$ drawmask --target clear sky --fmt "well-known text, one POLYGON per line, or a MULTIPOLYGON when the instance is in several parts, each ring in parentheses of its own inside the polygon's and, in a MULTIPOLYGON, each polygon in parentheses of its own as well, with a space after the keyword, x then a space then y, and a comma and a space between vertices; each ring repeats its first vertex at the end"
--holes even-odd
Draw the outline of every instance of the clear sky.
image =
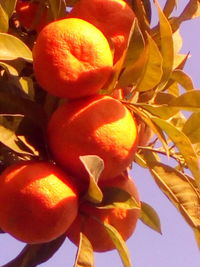
MULTIPOLYGON (((134 165, 131 173, 134 178, 140 192, 141 200, 148 203, 153 206, 160 216, 162 229, 162 236, 145 226, 139 221, 135 234, 129 239, 127 243, 131 256, 134 267, 200 267, 200 255, 192 232, 181 216, 158 188, 149 174, 147 170, 142 169, 134 165)), ((193 77, 195 88, 200 88, 200 70, 199 66, 200 58, 200 19, 196 19, 184 23, 181 28, 181 33, 184 39, 182 52, 186 53, 190 51, 192 55, 187 64, 184 70, 193 77)), ((57 253, 47 262, 39 266, 42 267, 72 267, 74 262, 74 258, 76 251, 76 247, 67 240, 57 253)), ((18 254, 24 245, 6 234, 2 234, 0 241, 1 254, 0 261, 0 265, 4 264, 10 260, 18 254)), ((122 265, 118 255, 115 251, 113 252, 95 254, 95 267, 121 267, 122 265)), ((187 1, 181 0, 179 2, 181 8, 187 1)), ((161 5, 165 2, 160 0, 161 5)))

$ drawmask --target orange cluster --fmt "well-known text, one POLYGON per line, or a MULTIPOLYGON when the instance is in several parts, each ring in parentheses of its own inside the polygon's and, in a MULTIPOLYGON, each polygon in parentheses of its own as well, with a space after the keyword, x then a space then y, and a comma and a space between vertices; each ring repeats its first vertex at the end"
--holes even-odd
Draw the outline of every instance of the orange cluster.
POLYGON ((0 185, 0 228, 22 241, 29 243, 41 243, 50 241, 65 233, 71 241, 78 245, 80 232, 84 233, 90 241, 95 251, 106 251, 116 248, 102 224, 106 223, 116 228, 125 241, 133 234, 140 212, 140 202, 136 186, 126 171, 134 158, 138 143, 137 124, 132 114, 121 101, 108 95, 100 95, 101 90, 113 75, 113 66, 120 58, 126 48, 131 27, 135 16, 132 10, 124 0, 80 0, 74 7, 68 17, 49 23, 40 31, 33 49, 33 65, 36 79, 40 86, 50 94, 63 99, 62 104, 54 111, 49 120, 47 130, 47 144, 55 164, 47 162, 22 162, 9 167, 1 174, 0 185), (109 188, 116 187, 124 191, 138 203, 138 208, 126 209, 121 207, 103 208, 85 198, 89 184, 89 175, 80 159, 80 156, 95 155, 101 158, 104 163, 104 168, 99 178, 98 185, 103 193, 109 188))

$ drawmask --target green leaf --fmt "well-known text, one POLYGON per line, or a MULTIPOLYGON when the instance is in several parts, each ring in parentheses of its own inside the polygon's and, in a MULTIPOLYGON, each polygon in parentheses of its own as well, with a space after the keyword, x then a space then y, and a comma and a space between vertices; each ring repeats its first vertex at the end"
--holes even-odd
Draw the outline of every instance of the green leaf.
POLYGON ((7 117, 0 116, 0 142, 14 151, 18 153, 22 153, 26 154, 26 152, 21 149, 17 143, 19 141, 15 133, 19 125, 23 118, 23 116, 17 116, 12 118, 12 122, 9 121, 7 117))
POLYGON ((195 150, 196 154, 197 152, 198 157, 200 157, 200 143, 195 143, 197 144, 193 144, 193 146, 195 150))
POLYGON ((168 20, 162 11, 159 4, 157 0, 155 0, 155 3, 158 11, 159 17, 160 38, 161 54, 162 54, 163 62, 162 68, 163 72, 162 78, 160 83, 158 86, 159 90, 163 89, 164 85, 165 86, 169 79, 173 68, 174 56, 173 38, 172 34, 172 30, 169 22, 168 21, 168 20))
POLYGON ((8 147, 12 150, 18 153, 26 155, 38 156, 38 152, 35 150, 29 145, 28 144, 24 138, 22 136, 21 138, 17 136, 16 132, 19 126, 23 119, 23 116, 18 115, 16 116, 11 117, 7 116, 0 116, 0 142, 4 144, 4 145, 8 147))
POLYGON ((200 226, 199 208, 200 204, 200 196, 195 189, 193 185, 190 181, 184 174, 169 166, 159 162, 153 161, 148 161, 149 170, 154 178, 159 187, 167 196, 170 200, 177 208, 191 227, 196 228, 200 226))
POLYGON ((39 151, 32 145, 26 140, 26 136, 23 136, 17 135, 18 138, 23 144, 26 148, 27 151, 29 149, 32 155, 35 156, 39 156, 39 151))
POLYGON ((187 20, 189 20, 193 18, 196 18, 200 16, 200 2, 197 0, 190 0, 181 14, 178 19, 178 22, 181 23, 187 20))
POLYGON ((8 15, 5 10, 1 2, 0 3, 0 32, 7 32, 8 30, 9 24, 8 26, 9 19, 8 15))
POLYGON ((46 129, 47 120, 46 115, 40 105, 28 99, 25 99, 17 95, 8 94, 4 92, 0 92, 0 114, 5 114, 12 115, 10 114, 16 115, 14 114, 22 115, 31 119, 45 131, 46 129))
POLYGON ((53 19, 55 20, 61 18, 65 15, 66 15, 66 8, 65 1, 61 0, 48 0, 50 8, 51 11, 53 15, 53 19))
POLYGON ((149 112, 153 115, 157 116, 163 119, 168 119, 173 116, 178 112, 178 109, 177 108, 173 108, 168 106, 164 104, 165 105, 158 105, 150 104, 152 105, 144 104, 140 104, 141 107, 149 112))
POLYGON ((141 118, 150 128, 157 136, 161 142, 168 156, 169 152, 167 142, 162 130, 153 122, 150 115, 145 113, 145 112, 133 105, 128 105, 130 110, 131 110, 141 118))
POLYGON ((131 4, 135 14, 138 19, 140 27, 143 33, 151 31, 150 30, 150 28, 149 23, 151 14, 150 13, 150 4, 148 0, 142 0, 144 1, 138 0, 133 0, 135 1, 131 1, 131 4))
MULTIPOLYGON (((174 53, 174 57, 178 54, 181 49, 183 45, 183 40, 180 33, 180 32, 179 28, 175 33, 174 31, 172 38, 173 36, 173 41, 174 53)), ((173 65, 174 67, 174 64, 173 65)))
POLYGON ((167 0, 164 7, 163 12, 167 18, 168 17, 169 17, 173 11, 176 6, 177 8, 177 0, 167 0))
POLYGON ((171 107, 176 107, 180 109, 180 110, 195 111, 200 111, 200 90, 192 90, 183 94, 169 102, 168 105, 171 107))
POLYGON ((184 67, 188 59, 189 58, 191 57, 190 53, 186 54, 175 54, 174 57, 173 69, 181 69, 181 71, 184 67))
POLYGON ((120 89, 120 87, 125 87, 130 86, 135 87, 143 71, 144 65, 145 65, 147 60, 146 52, 145 49, 139 58, 134 64, 129 66, 125 68, 119 77, 119 79, 117 85, 120 89))
POLYGON ((15 9, 15 7, 17 0, 0 0, 0 6, 1 4, 7 14, 9 18, 10 18, 13 13, 15 9))
POLYGON ((196 18, 200 16, 200 2, 197 0, 190 0, 187 4, 186 6, 182 12, 178 17, 173 17, 170 21, 171 26, 174 32, 175 31, 176 31, 180 26, 183 22, 191 19, 196 18))
POLYGON ((6 72, 7 73, 11 75, 16 76, 18 75, 18 71, 11 65, 4 62, 0 62, 0 65, 6 72))
POLYGON ((140 155, 142 159, 144 164, 145 164, 145 168, 148 168, 146 160, 147 157, 148 159, 148 161, 160 161, 159 154, 158 152, 163 152, 164 155, 166 155, 165 151, 164 151, 160 149, 154 149, 150 147, 141 147, 140 155), (148 151, 148 153, 144 152, 147 151, 148 151))
POLYGON ((139 209, 140 211, 140 206, 137 202, 133 196, 132 196, 127 192, 119 188, 113 187, 105 187, 103 190, 103 199, 100 205, 98 206, 97 207, 101 209, 110 209, 114 208, 131 209, 139 209))
POLYGON ((34 101, 35 91, 34 92, 33 80, 29 77, 20 77, 19 79, 19 83, 22 90, 29 98, 30 100, 34 101))
POLYGON ((169 119, 169 122, 175 126, 176 128, 182 131, 184 125, 186 121, 186 119, 182 113, 180 112, 179 111, 176 115, 169 119))
POLYGON ((98 180, 104 168, 104 164, 103 160, 99 157, 95 155, 88 155, 84 156, 81 156, 79 157, 89 175, 90 179, 88 191, 86 197, 87 200, 93 203, 99 203, 102 201, 103 197, 103 195, 100 189, 97 184, 98 182, 98 180))
POLYGON ((145 48, 145 41, 141 31, 138 24, 138 20, 136 19, 135 19, 133 24, 129 42, 127 53, 126 53, 122 68, 124 70, 123 71, 119 78, 118 83, 118 87, 122 87, 130 85, 136 84, 137 81, 143 68, 144 62, 146 59, 145 52, 144 54, 145 48))
POLYGON ((159 233, 162 234, 161 230, 161 226, 159 217, 155 210, 148 204, 144 202, 141 202, 141 215, 140 219, 143 223, 159 233))
POLYGON ((138 91, 146 91, 151 89, 155 87, 160 81, 163 74, 162 68, 163 60, 159 50, 156 44, 149 34, 147 34, 147 40, 148 42, 146 46, 146 52, 145 50, 146 60, 142 73, 136 87, 137 92, 138 91))
POLYGON ((172 82, 174 83, 170 83, 170 84, 166 86, 167 90, 170 94, 175 96, 178 97, 179 95, 179 87, 177 82, 172 82))
POLYGON ((3 67, 6 71, 6 72, 10 74, 10 75, 14 75, 19 76, 20 73, 21 75, 22 70, 26 68, 27 66, 27 62, 21 58, 18 58, 13 60, 9 60, 1 61, 2 68, 3 67), (10 68, 13 68, 14 72, 10 70, 13 70, 10 68))
POLYGON ((65 3, 66 1, 66 6, 69 7, 73 6, 80 0, 66 0, 65 3))
POLYGON ((76 257, 76 261, 75 262, 74 267, 94 267, 94 260, 93 249, 91 244, 87 237, 82 233, 80 233, 80 238, 78 250, 76 257))
POLYGON ((122 261, 124 267, 130 267, 132 266, 131 263, 128 249, 125 242, 121 236, 116 229, 112 226, 104 222, 103 224, 107 232, 115 245, 118 252, 122 261))
POLYGON ((32 53, 30 49, 19 39, 12 35, 4 33, 0 33, 0 60, 11 60, 19 58, 21 58, 29 62, 32 62, 32 53))
POLYGON ((162 92, 158 92, 155 97, 154 102, 156 104, 167 104, 175 98, 174 95, 170 94, 171 93, 162 92))
POLYGON ((8 263, 2 266, 3 267, 34 267, 40 264, 45 262, 54 255, 54 254, 60 247, 63 243, 66 238, 66 234, 65 234, 60 237, 48 243, 41 244, 27 245, 24 248, 18 256, 14 259, 8 263))
POLYGON ((34 89, 33 82, 32 78, 28 77, 22 77, 18 76, 18 73, 16 69, 6 63, 4 63, 0 62, 0 66, 3 66, 7 74, 0 82, 0 86, 2 91, 7 92, 11 92, 9 93, 15 94, 21 97, 27 98, 30 100, 34 101, 35 90, 34 89))
POLYGON ((121 72, 124 60, 126 54, 126 50, 125 50, 122 56, 116 63, 113 67, 113 71, 111 76, 108 80, 104 86, 105 87, 100 90, 100 94, 108 94, 108 95, 112 93, 116 86, 118 81, 119 76, 121 72))
POLYGON ((176 146, 185 160, 186 163, 192 174, 193 174, 196 181, 199 186, 200 184, 200 169, 198 157, 189 139, 183 132, 179 130, 170 123, 166 121, 155 117, 151 120, 155 123, 166 133, 176 146))
POLYGON ((146 14, 146 18, 147 17, 149 24, 151 22, 151 18, 152 14, 151 9, 151 4, 150 0, 144 0, 142 1, 143 3, 146 14))
POLYGON ((177 69, 173 71, 171 75, 171 79, 177 82, 184 88, 189 91, 189 90, 193 90, 194 88, 193 82, 191 78, 191 77, 181 70, 177 69))
POLYGON ((183 132, 190 140, 193 144, 198 143, 200 142, 200 112, 196 112, 198 113, 193 113, 186 122, 183 127, 183 132))
POLYGON ((124 60, 123 67, 126 67, 134 64, 139 58, 144 50, 145 46, 145 41, 141 31, 138 24, 138 20, 136 19, 135 19, 133 24, 131 33, 129 38, 128 49, 124 60))
POLYGON ((139 153, 136 153, 135 155, 135 159, 134 159, 137 164, 143 168, 147 168, 146 162, 143 157, 144 156, 139 153))

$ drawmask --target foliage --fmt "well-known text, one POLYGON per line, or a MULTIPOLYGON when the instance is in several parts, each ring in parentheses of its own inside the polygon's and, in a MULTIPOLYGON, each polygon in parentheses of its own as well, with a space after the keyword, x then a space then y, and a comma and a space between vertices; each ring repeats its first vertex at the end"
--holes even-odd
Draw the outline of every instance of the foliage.
MULTIPOLYGON (((183 70, 189 56, 179 53, 182 40, 178 30, 182 22, 195 18, 200 16, 200 2, 196 0, 189 0, 186 6, 179 16, 173 17, 172 13, 178 3, 174 0, 166 0, 163 11, 160 7, 158 0, 153 1, 147 0, 130 1, 137 18, 133 23, 128 46, 122 57, 114 67, 115 72, 101 93, 111 93, 118 88, 126 88, 128 92, 122 101, 137 118, 138 122, 142 121, 149 126, 153 134, 147 145, 139 147, 135 157, 135 164, 139 164, 143 168, 148 168, 153 178, 160 189, 176 207, 193 230, 199 247, 200 247, 200 167, 199 163, 200 151, 200 91, 194 88, 192 80, 183 70), (150 24, 151 16, 151 10, 156 7, 158 15, 158 24, 152 28, 150 24), (164 156, 173 159, 172 166, 165 165, 164 156), (190 111, 190 116, 186 117, 184 111, 190 111)), ((36 32, 25 28, 19 24, 15 10, 16 0, 0 0, 0 153, 1 171, 15 161, 36 159, 43 160, 51 160, 51 156, 48 150, 46 142, 45 129, 48 118, 59 104, 59 100, 43 91, 35 80, 32 65, 32 48, 37 36, 36 32)), ((18 257, 4 266, 8 267, 15 266, 36 266, 51 257, 63 241, 63 237, 50 243, 42 245, 27 245, 18 257)), ((80 158, 91 177, 89 190, 86 198, 93 202, 98 203, 102 201, 102 194, 97 185, 98 178, 103 168, 102 160, 94 156, 80 158)), ((48 6, 49 21, 66 16, 68 8, 73 6, 78 1, 72 0, 44 0, 40 3, 48 6)), ((76 259, 75 266, 94 266, 92 249, 89 240, 82 234, 76 259)), ((160 220, 155 210, 146 203, 142 203, 141 221, 161 234, 160 220)), ((109 234, 114 241, 119 252, 124 266, 131 266, 126 246, 119 234, 110 225, 105 225, 109 234)), ((115 205, 123 205, 119 203, 115 205)))

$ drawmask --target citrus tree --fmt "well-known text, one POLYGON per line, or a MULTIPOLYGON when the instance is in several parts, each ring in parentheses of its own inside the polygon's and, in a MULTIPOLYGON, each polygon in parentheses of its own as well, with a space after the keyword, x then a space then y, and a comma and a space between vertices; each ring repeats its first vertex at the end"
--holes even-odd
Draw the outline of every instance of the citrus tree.
POLYGON ((0 0, 0 179, 0 226, 2 234, 6 232, 27 244, 19 255, 4 267, 36 266, 48 260, 60 247, 67 237, 78 246, 74 266, 94 266, 94 251, 105 251, 117 249, 124 267, 132 266, 128 250, 125 242, 134 232, 138 219, 153 230, 161 232, 159 216, 151 206, 140 199, 135 185, 128 172, 136 163, 140 168, 148 169, 159 188, 177 209, 193 231, 198 247, 200 248, 200 169, 199 161, 200 147, 200 91, 194 88, 192 80, 183 69, 191 54, 180 54, 182 39, 178 28, 183 22, 200 16, 200 2, 196 0, 189 0, 179 16, 171 16, 179 2, 174 0, 166 0, 163 10, 158 0, 130 0, 126 2, 122 0, 43 0, 39 1, 15 0, 0 0), (157 25, 151 27, 152 7, 157 9, 157 25))

